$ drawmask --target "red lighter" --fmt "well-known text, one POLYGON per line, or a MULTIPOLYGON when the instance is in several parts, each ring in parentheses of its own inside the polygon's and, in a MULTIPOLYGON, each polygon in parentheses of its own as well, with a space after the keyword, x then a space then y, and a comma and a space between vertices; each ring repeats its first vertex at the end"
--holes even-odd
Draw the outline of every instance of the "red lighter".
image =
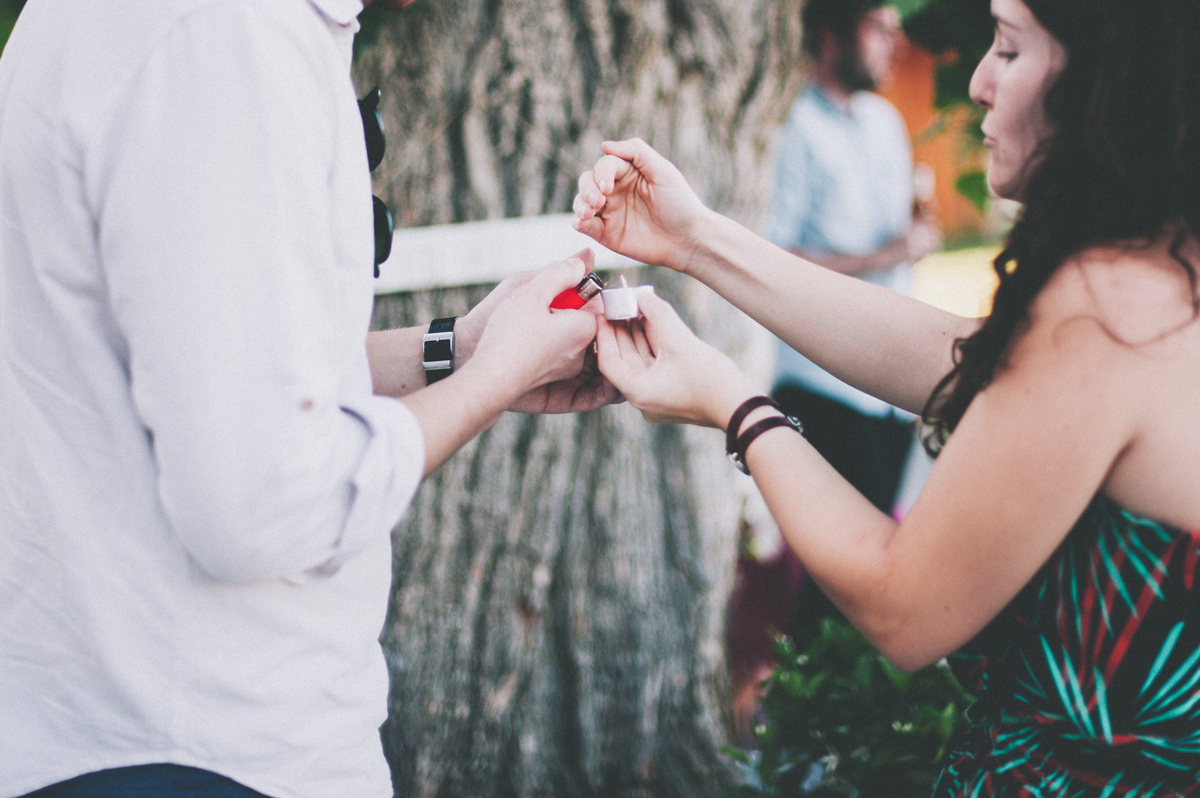
POLYGON ((565 290, 555 297, 550 304, 551 309, 576 309, 581 308, 605 286, 595 272, 590 272, 575 288, 565 290))

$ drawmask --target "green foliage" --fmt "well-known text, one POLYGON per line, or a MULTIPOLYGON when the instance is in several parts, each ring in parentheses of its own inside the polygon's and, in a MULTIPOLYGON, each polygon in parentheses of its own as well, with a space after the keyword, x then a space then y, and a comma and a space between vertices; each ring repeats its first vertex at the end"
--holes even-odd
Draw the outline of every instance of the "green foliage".
POLYGON ((365 8, 358 17, 360 28, 355 37, 353 50, 355 59, 375 44, 381 29, 393 15, 400 12, 387 9, 377 5, 373 5, 365 8))
POLYGON ((894 0, 893 4, 900 11, 902 20, 907 20, 919 13, 933 0, 894 0))
POLYGON ((943 663, 909 674, 896 669, 851 626, 826 618, 818 638, 802 653, 798 653, 790 640, 781 636, 775 645, 778 664, 766 681, 762 708, 765 721, 755 731, 759 750, 727 749, 743 773, 743 784, 726 792, 725 798, 812 796, 816 798, 846 797, 899 798, 930 795, 953 741, 966 726, 965 709, 972 701, 943 663))
POLYGON ((989 49, 993 34, 993 23, 988 0, 927 0, 903 19, 905 32, 912 41, 939 59, 936 77, 935 105, 940 108, 963 106, 974 107, 969 95, 969 83, 975 67, 989 49))
POLYGON ((400 14, 412 17, 428 17, 437 11, 433 2, 419 2, 404 8, 393 8, 386 6, 381 2, 377 2, 364 8, 358 18, 360 29, 355 37, 353 51, 355 60, 374 46, 382 30, 393 23, 400 14))
POLYGON ((982 214, 985 210, 990 197, 990 192, 987 182, 986 172, 977 170, 961 173, 956 180, 956 188, 959 193, 970 201, 982 214))
MULTIPOLYGON (((910 39, 937 59, 935 74, 935 106, 942 111, 937 127, 943 129, 960 114, 966 114, 962 130, 966 133, 964 163, 970 163, 982 149, 982 135, 979 129, 983 111, 970 100, 969 85, 975 68, 989 49, 994 33, 989 0, 899 0, 905 31, 910 39)), ((962 173, 956 181, 957 190, 983 212, 990 196, 983 173, 973 170, 962 173)))
POLYGON ((25 0, 0 0, 0 51, 5 45, 20 12, 23 7, 25 0))

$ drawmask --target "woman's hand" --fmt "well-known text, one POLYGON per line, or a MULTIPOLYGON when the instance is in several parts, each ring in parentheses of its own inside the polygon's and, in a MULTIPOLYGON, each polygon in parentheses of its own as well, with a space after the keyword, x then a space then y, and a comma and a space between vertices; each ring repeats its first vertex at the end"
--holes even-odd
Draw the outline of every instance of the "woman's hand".
POLYGON ((699 339, 690 331, 667 302, 652 294, 638 297, 643 317, 634 321, 610 323, 601 318, 597 341, 600 370, 650 422, 680 422, 724 428, 735 410, 743 401, 757 393, 748 379, 727 356, 699 339))
POLYGON ((573 207, 576 217, 574 227, 610 249, 644 263, 667 266, 683 272, 709 212, 676 167, 639 138, 602 144, 604 153, 593 169, 581 174, 573 207))

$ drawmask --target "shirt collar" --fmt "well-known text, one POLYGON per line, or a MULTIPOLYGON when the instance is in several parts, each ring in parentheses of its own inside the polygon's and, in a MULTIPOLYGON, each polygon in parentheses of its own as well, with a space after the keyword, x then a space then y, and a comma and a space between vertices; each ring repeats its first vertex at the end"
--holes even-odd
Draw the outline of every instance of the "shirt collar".
POLYGON ((836 100, 819 84, 814 80, 809 86, 819 104, 825 108, 827 112, 833 113, 841 117, 850 118, 854 116, 854 94, 850 95, 848 106, 844 106, 836 100))
POLYGON ((347 26, 354 22, 364 7, 363 0, 310 0, 311 3, 327 17, 340 25, 347 26))

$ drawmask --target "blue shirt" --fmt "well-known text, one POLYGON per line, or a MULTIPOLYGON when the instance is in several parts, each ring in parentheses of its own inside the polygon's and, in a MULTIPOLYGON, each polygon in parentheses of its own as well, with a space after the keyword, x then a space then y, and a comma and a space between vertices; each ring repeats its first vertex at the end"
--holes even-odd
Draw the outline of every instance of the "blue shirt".
MULTIPOLYGON (((868 255, 897 237, 906 234, 912 222, 913 185, 911 148, 906 127, 896 109, 882 97, 865 91, 852 94, 848 111, 834 102, 813 83, 796 99, 780 138, 775 193, 767 238, 781 247, 819 254, 868 255)), ((886 416, 896 411, 889 405, 842 382, 779 341, 775 383, 793 384, 837 400, 867 415, 886 416)), ((904 294, 910 289, 912 264, 907 262, 883 271, 860 274, 861 278, 904 294)))

